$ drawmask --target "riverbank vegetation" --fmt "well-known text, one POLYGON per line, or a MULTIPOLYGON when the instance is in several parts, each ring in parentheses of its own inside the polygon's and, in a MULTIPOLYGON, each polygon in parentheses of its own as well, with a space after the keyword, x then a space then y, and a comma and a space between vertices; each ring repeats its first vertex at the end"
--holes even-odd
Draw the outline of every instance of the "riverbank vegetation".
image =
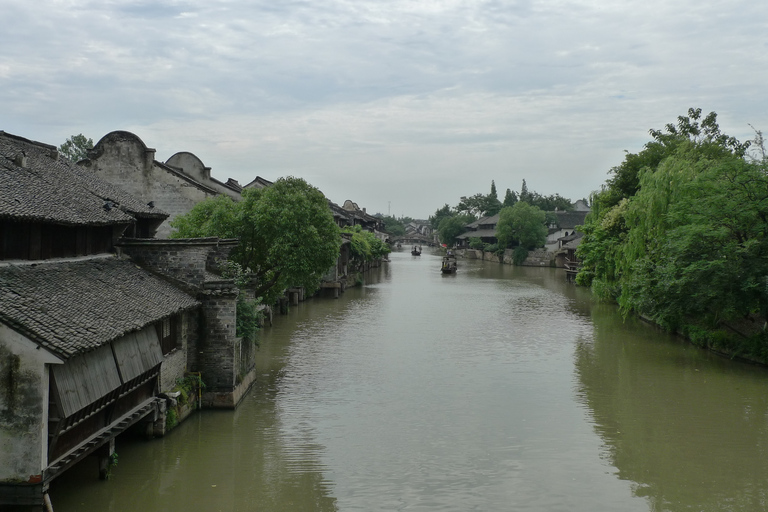
POLYGON ((761 133, 756 131, 755 141, 742 142, 721 132, 714 112, 702 117, 701 109, 689 109, 688 114, 661 130, 650 130, 651 139, 638 154, 628 153, 622 163, 610 171, 611 177, 599 192, 594 193, 590 201, 592 210, 583 227, 585 235, 577 253, 583 262, 576 283, 590 287, 597 297, 617 303, 624 314, 638 314, 671 331, 683 334, 699 345, 762 362, 768 362, 768 337, 765 329, 768 307, 768 164, 761 133))
POLYGON ((363 230, 361 226, 357 225, 358 226, 343 228, 341 232, 350 235, 350 253, 352 264, 359 272, 365 263, 370 262, 386 257, 391 251, 390 247, 373 233, 369 231, 363 230))

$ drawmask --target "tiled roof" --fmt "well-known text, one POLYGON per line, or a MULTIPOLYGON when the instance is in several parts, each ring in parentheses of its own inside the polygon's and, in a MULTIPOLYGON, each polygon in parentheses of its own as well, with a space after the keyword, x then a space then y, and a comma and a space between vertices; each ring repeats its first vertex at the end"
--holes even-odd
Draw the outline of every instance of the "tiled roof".
POLYGON ((558 227, 562 229, 572 229, 579 225, 583 225, 586 217, 589 211, 558 211, 554 212, 558 220, 558 227))
POLYGON ((468 231, 456 237, 458 239, 483 238, 489 238, 496 237, 496 229, 486 229, 484 230, 480 230, 468 231))
POLYGON ((166 218, 168 214, 146 204, 96 176, 93 172, 79 166, 62 156, 58 156, 55 147, 32 141, 0 131, 0 218, 68 225, 108 225, 131 223, 135 217, 147 217, 166 218))
POLYGON ((106 257, 17 265, 0 265, 0 321, 65 359, 93 349, 168 316, 196 306, 198 302, 192 297, 135 265, 132 261, 106 257))
POLYGON ((483 217, 464 226, 470 229, 474 228, 478 228, 481 226, 494 225, 498 224, 500 214, 496 214, 492 216, 483 217))

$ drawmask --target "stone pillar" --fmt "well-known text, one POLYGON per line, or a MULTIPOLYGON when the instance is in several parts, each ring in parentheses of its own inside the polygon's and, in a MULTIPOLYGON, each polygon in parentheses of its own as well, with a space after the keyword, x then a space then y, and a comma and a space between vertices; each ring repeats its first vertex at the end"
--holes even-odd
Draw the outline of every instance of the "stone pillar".
POLYGON ((218 283, 206 283, 204 291, 197 297, 202 303, 203 323, 198 344, 198 369, 202 374, 202 379, 206 387, 206 393, 231 393, 236 385, 236 304, 239 290, 230 283, 220 282, 218 283))

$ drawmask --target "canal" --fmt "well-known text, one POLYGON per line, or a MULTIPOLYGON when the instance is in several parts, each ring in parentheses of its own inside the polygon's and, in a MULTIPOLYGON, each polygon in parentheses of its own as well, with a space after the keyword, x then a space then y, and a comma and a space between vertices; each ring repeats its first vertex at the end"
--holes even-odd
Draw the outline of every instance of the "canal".
POLYGON ((441 275, 439 256, 425 251, 419 258, 402 251, 391 254, 391 262, 373 272, 365 286, 349 289, 338 299, 312 299, 298 306, 261 333, 257 383, 236 411, 202 411, 160 440, 117 439, 118 464, 108 482, 98 481, 94 461, 85 461, 53 483, 51 497, 56 512, 131 511, 149 512, 170 511, 448 511, 755 511, 768 509, 768 369, 727 360, 694 348, 633 318, 624 321, 612 307, 592 303, 587 291, 566 283, 562 269, 523 268, 460 259, 458 275, 441 275))

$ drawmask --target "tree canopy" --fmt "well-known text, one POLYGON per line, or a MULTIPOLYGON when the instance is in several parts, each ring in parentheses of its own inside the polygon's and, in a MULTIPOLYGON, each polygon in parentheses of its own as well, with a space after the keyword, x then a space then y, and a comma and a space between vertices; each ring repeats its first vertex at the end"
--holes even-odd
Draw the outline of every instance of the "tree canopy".
POLYGON ((440 241, 450 247, 455 245, 458 236, 466 231, 466 225, 475 220, 471 215, 463 214, 459 214, 449 217, 444 217, 440 223, 438 229, 438 233, 440 241))
POLYGON ((548 230, 546 224, 546 216, 544 211, 523 201, 518 201, 514 206, 502 208, 496 230, 496 235, 500 249, 509 247, 512 241, 517 241, 519 245, 526 249, 533 249, 543 246, 546 241, 548 230))
POLYGON ((385 232, 392 236, 401 236, 405 235, 406 231, 406 224, 410 223, 412 219, 405 217, 398 219, 394 217, 390 216, 386 216, 382 215, 381 218, 384 223, 385 227, 385 232))
POLYGON ((316 290, 323 275, 335 264, 341 243, 339 230, 334 221, 326 198, 319 190, 298 177, 279 178, 273 185, 263 189, 247 189, 243 191, 242 200, 237 202, 225 196, 219 196, 199 203, 187 214, 175 218, 171 223, 175 231, 171 236, 175 238, 188 238, 213 236, 239 239, 240 243, 230 257, 254 276, 257 282, 256 295, 264 297, 265 301, 273 301, 286 287, 303 286, 310 294, 316 290))
POLYGON ((344 228, 343 232, 351 234, 351 257, 354 262, 360 263, 375 260, 383 257, 391 252, 390 247, 371 232, 364 230, 359 226, 344 228))
MULTIPOLYGON (((768 166, 760 132, 756 136, 758 155, 747 154, 751 142, 742 142, 721 133, 714 112, 702 118, 701 109, 689 109, 687 116, 679 116, 676 124, 667 124, 664 130, 650 130, 652 139, 639 154, 627 154, 622 164, 614 168, 606 186, 591 198, 592 210, 583 227, 585 236, 577 252, 583 263, 576 282, 590 286, 600 297, 617 301, 624 313, 637 312, 672 330, 678 330, 693 337, 697 329, 716 330, 725 322, 741 321, 751 315, 768 318, 768 166)), ((766 358, 768 351, 763 348, 761 357, 766 358)))
POLYGON ((82 133, 80 134, 71 136, 58 148, 61 154, 74 162, 77 162, 86 158, 87 158, 87 151, 93 148, 94 143, 92 139, 85 137, 82 133))

